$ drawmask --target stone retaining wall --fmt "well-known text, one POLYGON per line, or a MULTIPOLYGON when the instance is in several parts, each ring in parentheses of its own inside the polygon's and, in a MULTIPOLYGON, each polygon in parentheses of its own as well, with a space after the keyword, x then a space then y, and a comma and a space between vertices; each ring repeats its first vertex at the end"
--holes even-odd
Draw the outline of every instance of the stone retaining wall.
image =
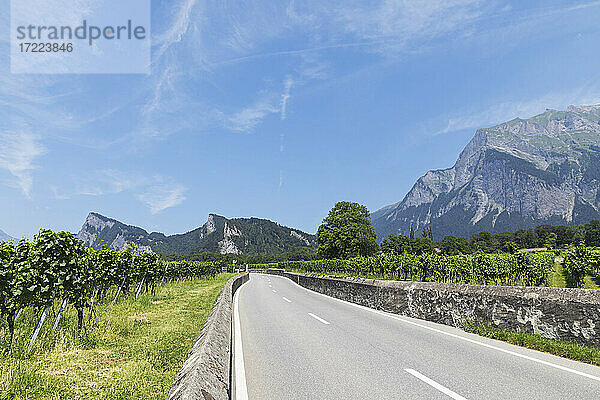
POLYGON ((489 286, 425 282, 389 281, 370 280, 357 278, 337 278, 305 275, 270 269, 268 273, 287 277, 305 288, 340 299, 376 309, 458 327, 463 327, 466 321, 476 321, 491 325, 499 329, 537 333, 547 338, 565 340, 600 347, 600 290, 551 288, 547 287, 489 286))
POLYGON ((225 284, 218 297, 216 302, 189 355, 171 388, 167 400, 228 400, 230 391, 231 336, 232 322, 233 295, 239 287, 249 279, 249 274, 243 274, 232 278, 225 284))

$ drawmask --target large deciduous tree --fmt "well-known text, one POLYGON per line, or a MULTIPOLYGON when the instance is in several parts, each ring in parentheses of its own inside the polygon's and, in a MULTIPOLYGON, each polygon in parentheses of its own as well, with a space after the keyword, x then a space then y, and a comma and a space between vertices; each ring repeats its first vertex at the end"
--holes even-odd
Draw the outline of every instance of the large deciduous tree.
POLYGON ((338 258, 347 258, 359 256, 370 256, 376 254, 378 250, 375 231, 371 222, 369 213, 366 207, 357 203, 344 201, 336 203, 317 231, 319 248, 318 249, 321 256, 329 259, 338 258))

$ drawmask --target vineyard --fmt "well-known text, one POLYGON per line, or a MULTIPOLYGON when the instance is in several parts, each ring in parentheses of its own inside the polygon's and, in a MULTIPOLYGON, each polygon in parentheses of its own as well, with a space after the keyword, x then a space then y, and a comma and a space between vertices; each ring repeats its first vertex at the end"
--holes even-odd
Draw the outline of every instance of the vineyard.
POLYGON ((41 230, 30 242, 22 239, 17 245, 7 242, 0 242, 0 318, 6 322, 8 332, 7 351, 12 350, 16 322, 26 309, 31 309, 37 317, 28 348, 29 353, 51 308, 56 304, 60 305, 51 329, 55 331, 66 308, 71 306, 76 310, 78 335, 85 327, 86 319, 98 323, 97 305, 108 302, 114 303, 123 298, 137 298, 141 293, 154 292, 158 286, 165 283, 196 278, 212 278, 221 272, 222 266, 214 262, 185 261, 164 262, 154 253, 136 254, 129 249, 121 252, 115 252, 107 249, 93 250, 84 246, 83 242, 66 232, 55 233, 49 230, 41 230))
POLYGON ((439 282, 486 285, 503 285, 544 286, 548 285, 548 277, 553 271, 556 258, 562 259, 566 275, 570 277, 574 287, 582 287, 584 277, 588 275, 600 277, 600 251, 580 246, 558 251, 551 251, 509 254, 492 254, 478 253, 466 255, 447 256, 434 254, 424 254, 380 255, 372 257, 360 257, 343 260, 289 261, 272 264, 251 266, 251 268, 278 268, 305 273, 362 277, 429 282, 439 282))

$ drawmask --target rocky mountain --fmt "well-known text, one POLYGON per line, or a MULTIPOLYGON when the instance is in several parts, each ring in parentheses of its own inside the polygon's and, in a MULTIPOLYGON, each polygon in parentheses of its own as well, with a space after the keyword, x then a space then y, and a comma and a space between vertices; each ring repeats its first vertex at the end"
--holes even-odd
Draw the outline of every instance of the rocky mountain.
POLYGON ((194 254, 204 252, 214 252, 224 254, 238 254, 281 253, 300 246, 316 247, 316 237, 298 230, 282 226, 269 220, 254 218, 243 218, 229 219, 214 214, 210 214, 206 223, 200 227, 187 233, 167 236, 161 233, 149 233, 141 228, 124 224, 116 220, 108 218, 96 213, 90 213, 77 236, 85 242, 88 247, 99 248, 105 245, 114 250, 120 250, 126 247, 131 247, 145 252, 152 251, 167 254, 194 254))
POLYGON ((16 240, 10 236, 4 232, 5 231, 0 230, 0 242, 4 241, 5 242, 12 241, 16 240))
POLYGON ((474 233, 487 230, 494 233, 545 224, 562 224, 571 225, 585 223, 592 219, 600 219, 600 105, 592 106, 569 106, 566 111, 549 110, 528 120, 517 119, 489 128, 479 129, 465 148, 452 168, 430 171, 420 178, 401 202, 383 208, 370 215, 380 241, 390 234, 408 234, 411 225, 418 235, 425 227, 431 227, 435 238, 439 239, 446 235, 467 237, 474 233))

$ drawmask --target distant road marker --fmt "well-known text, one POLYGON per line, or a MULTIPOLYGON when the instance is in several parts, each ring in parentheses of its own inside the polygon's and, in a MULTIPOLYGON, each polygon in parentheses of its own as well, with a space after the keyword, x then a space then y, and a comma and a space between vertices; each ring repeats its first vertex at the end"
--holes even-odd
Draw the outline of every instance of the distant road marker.
POLYGON ((312 313, 308 313, 308 315, 309 315, 317 320, 322 323, 327 325, 331 324, 329 322, 323 319, 312 313))
POLYGON ((278 292, 277 291, 273 289, 272 292, 274 293, 278 292))

